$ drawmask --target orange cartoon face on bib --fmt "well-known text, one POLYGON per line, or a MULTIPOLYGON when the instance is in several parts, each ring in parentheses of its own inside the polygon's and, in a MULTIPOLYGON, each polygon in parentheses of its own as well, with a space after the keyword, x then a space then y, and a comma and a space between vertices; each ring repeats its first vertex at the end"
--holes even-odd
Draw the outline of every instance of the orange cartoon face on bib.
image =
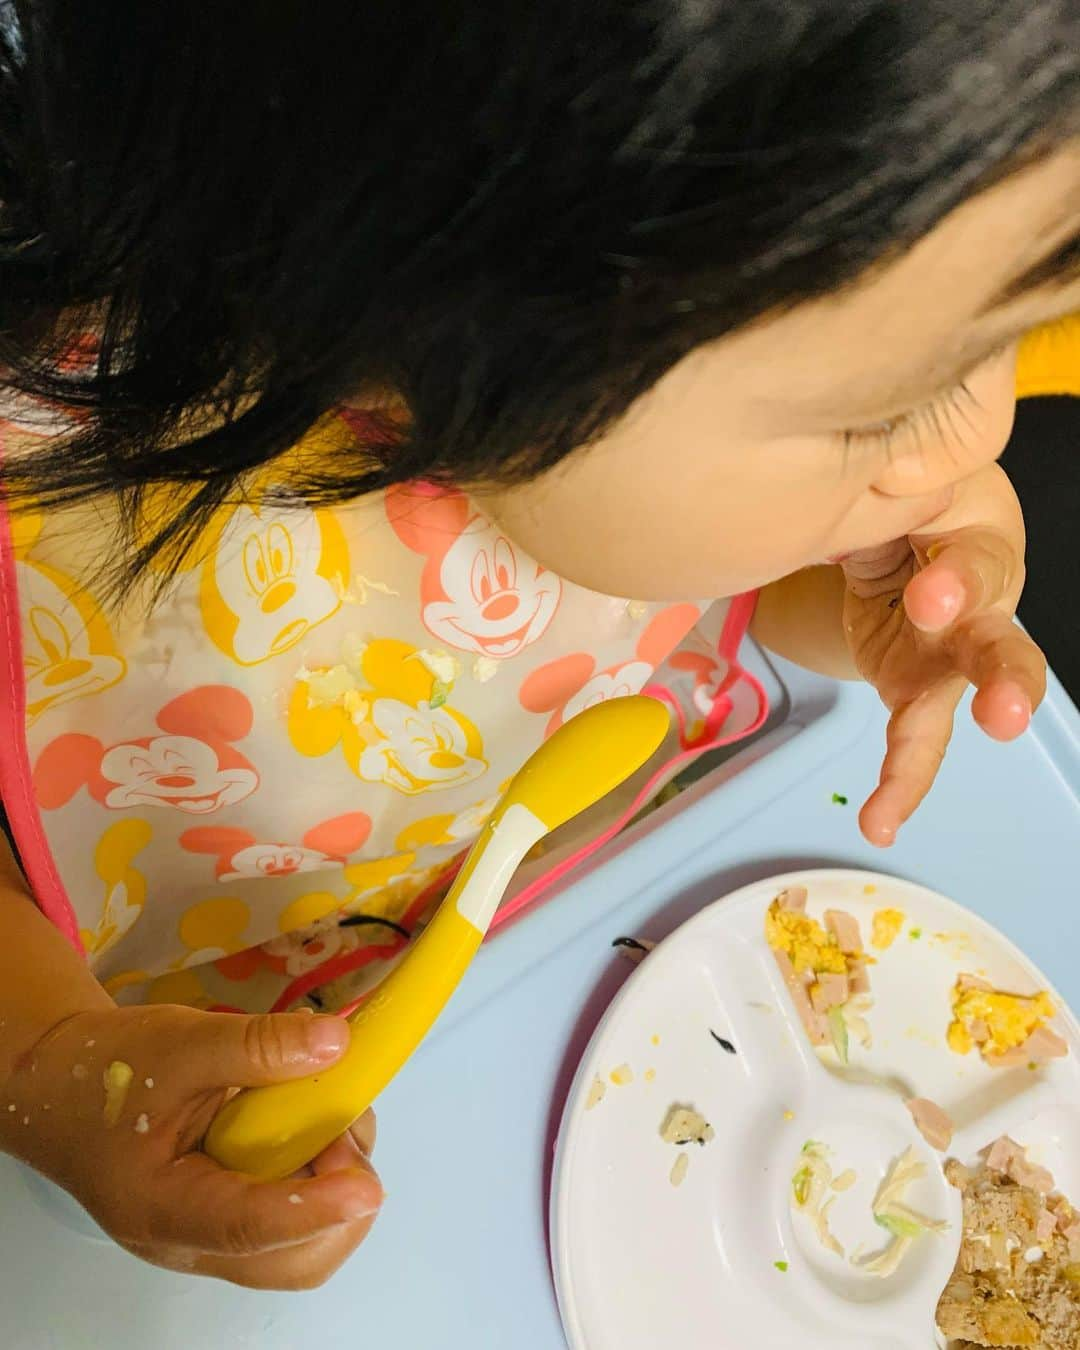
POLYGON ((463 494, 417 483, 391 489, 386 495, 387 518, 404 544, 427 559, 421 579, 422 620, 431 633, 449 646, 501 661, 516 656, 545 633, 558 609, 562 593, 562 581, 514 546, 463 494))
POLYGON ((58 809, 72 799, 84 787, 93 799, 112 810, 140 807, 172 808, 192 815, 205 815, 242 800, 255 791, 260 780, 254 766, 232 744, 248 735, 253 724, 251 705, 241 692, 226 686, 205 686, 181 695, 162 708, 155 719, 159 732, 105 745, 95 737, 77 733, 64 734, 44 747, 33 769, 33 783, 39 805, 46 810, 58 809))

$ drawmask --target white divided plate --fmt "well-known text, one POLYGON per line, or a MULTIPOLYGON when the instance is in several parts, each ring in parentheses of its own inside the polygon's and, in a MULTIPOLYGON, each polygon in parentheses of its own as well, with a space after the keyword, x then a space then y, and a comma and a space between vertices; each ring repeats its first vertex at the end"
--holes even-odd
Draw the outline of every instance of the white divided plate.
POLYGON ((928 1097, 946 1110, 958 1126, 950 1154, 967 1162, 1004 1132, 1028 1146, 1030 1158, 1050 1168, 1063 1192, 1080 1202, 1080 1026, 1063 1005, 1055 1026, 1070 1041, 1070 1056, 1037 1071, 988 1069, 977 1053, 961 1058, 945 1045, 956 975, 981 973, 998 988, 1026 994, 1049 987, 1034 966, 988 924, 949 900, 912 884, 872 873, 836 870, 793 874, 756 883, 708 907, 669 937, 635 971, 602 1020, 581 1063, 562 1121, 552 1192, 552 1241, 557 1293, 572 1350, 821 1350, 935 1350, 934 1310, 960 1250, 959 1195, 944 1183, 941 1161, 918 1135, 902 1102, 909 1096, 928 1097), (845 909, 859 920, 868 950, 873 914, 886 906, 905 912, 902 935, 872 966, 871 1049, 853 1043, 847 1070, 831 1051, 812 1051, 763 936, 765 912, 778 891, 795 884, 809 888, 808 913, 819 919, 827 908, 845 909), (895 1275, 883 1280, 859 1272, 849 1258, 882 1249, 889 1237, 872 1222, 871 1202, 889 1167, 912 1145, 927 1165, 927 1176, 907 1197, 915 1209, 951 1224, 946 1236, 921 1238, 895 1275), (807 1219, 791 1210, 791 1179, 808 1138, 828 1145, 836 1173, 853 1168, 858 1182, 836 1199, 830 1225, 847 1252, 844 1260, 824 1250, 807 1219), (674 1103, 693 1106, 712 1123, 717 1137, 704 1147, 689 1145, 689 1171, 677 1188, 669 1177, 680 1150, 660 1139, 660 1124, 674 1103), (602 1100, 589 1108, 589 1093, 598 1077, 607 1085, 602 1100), (634 1081, 617 1087, 610 1075, 625 1064, 634 1081), (723 1049, 710 1032, 729 1041, 736 1053, 723 1049))

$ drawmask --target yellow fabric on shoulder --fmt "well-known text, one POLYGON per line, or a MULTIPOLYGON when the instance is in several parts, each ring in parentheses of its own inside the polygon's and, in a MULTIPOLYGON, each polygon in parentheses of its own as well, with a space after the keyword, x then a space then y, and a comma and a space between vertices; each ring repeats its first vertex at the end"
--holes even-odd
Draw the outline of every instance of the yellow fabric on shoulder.
POLYGON ((1074 315, 1048 326, 1034 330, 1024 338, 1020 350, 1017 379, 1017 393, 1019 398, 1064 395, 1080 397, 1080 315, 1074 315))

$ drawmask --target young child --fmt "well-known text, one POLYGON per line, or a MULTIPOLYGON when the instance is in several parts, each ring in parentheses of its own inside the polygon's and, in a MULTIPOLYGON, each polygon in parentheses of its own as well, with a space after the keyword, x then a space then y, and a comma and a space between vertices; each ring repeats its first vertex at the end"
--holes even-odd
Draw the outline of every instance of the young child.
POLYGON ((1080 21, 1068 0, 967 0, 962 17, 932 1, 681 0, 446 6, 423 0, 330 5, 19 1, 3 5, 0 128, 0 354, 7 374, 0 791, 16 844, 0 892, 0 1145, 71 1191, 119 1243, 154 1263, 259 1287, 305 1288, 323 1281, 363 1239, 381 1202, 367 1119, 289 1182, 258 1184, 218 1169, 198 1145, 226 1090, 309 1073, 342 1052, 349 1030, 338 1017, 395 961, 510 775, 552 730, 591 702, 645 689, 672 706, 672 743, 645 796, 685 757, 749 730, 763 713, 737 651, 747 624, 766 647, 829 675, 869 679, 892 712, 881 780, 859 818, 869 840, 886 846, 932 785, 967 685, 978 724, 1001 741, 1021 734, 1044 693, 1044 661, 1012 619, 1023 580, 1024 525, 997 460, 1011 430, 1019 337, 1080 307, 1076 241, 1080 204, 1080 21))

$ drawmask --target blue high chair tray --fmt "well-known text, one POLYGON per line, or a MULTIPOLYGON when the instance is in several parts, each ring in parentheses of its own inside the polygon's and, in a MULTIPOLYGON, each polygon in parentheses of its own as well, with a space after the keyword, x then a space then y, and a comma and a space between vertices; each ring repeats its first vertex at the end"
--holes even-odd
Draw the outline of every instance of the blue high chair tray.
POLYGON ((4 1344, 20 1350, 193 1350, 344 1350, 393 1345, 412 1350, 560 1350, 564 1343, 550 1276, 547 1217, 553 1146, 568 1088, 593 1029, 631 968, 610 945, 624 934, 660 939, 707 903, 757 878, 810 867, 858 867, 887 871, 930 887, 976 911, 1018 944, 1076 1008, 1080 1000, 1080 716, 1055 680, 1030 734, 1009 747, 987 741, 963 708, 952 750, 931 799, 886 855, 871 849, 857 833, 856 809, 877 779, 885 718, 871 690, 822 682, 780 661, 754 657, 753 670, 769 684, 776 711, 765 733, 633 830, 549 902, 493 940, 477 959, 439 1027, 378 1103, 380 1138, 375 1160, 389 1195, 385 1210, 365 1246, 324 1289, 301 1295, 254 1293, 152 1269, 84 1232, 31 1188, 17 1163, 0 1158, 0 1303, 4 1310, 4 1344))

